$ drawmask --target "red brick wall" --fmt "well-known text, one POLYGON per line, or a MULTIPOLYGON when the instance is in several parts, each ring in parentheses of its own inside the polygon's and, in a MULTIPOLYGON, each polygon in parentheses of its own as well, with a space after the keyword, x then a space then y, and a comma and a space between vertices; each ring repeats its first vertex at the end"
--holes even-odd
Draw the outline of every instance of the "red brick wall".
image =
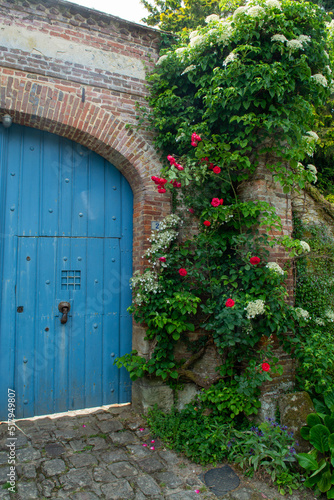
POLYGON ((158 54, 160 36, 157 31, 82 7, 56 0, 39 2, 32 0, 1 1, 0 10, 0 114, 9 113, 15 123, 46 130, 73 140, 89 148, 105 158, 117 167, 130 183, 134 196, 134 269, 140 267, 143 262, 141 258, 151 231, 151 221, 160 219, 170 211, 168 200, 157 193, 149 176, 159 173, 160 168, 159 159, 152 145, 152 136, 148 131, 127 128, 127 124, 136 124, 136 101, 142 106, 147 106, 145 99, 148 92, 145 79, 145 68, 153 67, 158 54), (50 57, 50 53, 55 53, 55 57, 50 57))

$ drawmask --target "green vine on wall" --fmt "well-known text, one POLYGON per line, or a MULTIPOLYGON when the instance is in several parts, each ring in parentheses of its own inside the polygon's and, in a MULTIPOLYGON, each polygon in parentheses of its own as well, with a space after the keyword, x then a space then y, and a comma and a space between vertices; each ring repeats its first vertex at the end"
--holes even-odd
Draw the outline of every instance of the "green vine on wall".
POLYGON ((260 158, 267 157, 266 165, 287 192, 305 187, 306 182, 316 182, 316 167, 310 162, 319 136, 312 130, 315 106, 323 103, 329 94, 332 80, 326 44, 330 24, 326 27, 326 14, 315 5, 292 1, 260 0, 239 8, 227 19, 209 15, 207 27, 198 29, 160 57, 155 72, 148 77, 151 85, 150 112, 143 111, 141 122, 147 121, 155 131, 155 143, 165 166, 159 175, 151 177, 162 197, 171 189, 177 209, 152 236, 146 256, 148 266, 144 273, 133 277, 134 302, 130 309, 136 321, 147 326, 147 337, 153 345, 149 358, 133 352, 117 360, 117 366, 125 366, 133 380, 143 376, 157 376, 173 385, 191 380, 204 389, 200 403, 212 411, 225 411, 232 419, 241 412, 250 414, 257 411, 256 397, 260 386, 278 368, 269 348, 273 334, 283 343, 289 331, 297 342, 300 329, 308 322, 303 308, 293 308, 286 302, 285 271, 275 262, 268 262, 268 248, 280 242, 294 255, 301 255, 309 250, 309 244, 288 238, 274 239, 270 234, 281 229, 281 221, 270 204, 262 201, 241 201, 237 194, 238 183, 247 180, 256 169, 260 158), (191 369, 210 345, 214 345, 223 360, 214 377, 205 380, 191 369), (175 346, 182 341, 188 345, 191 354, 185 360, 175 357, 175 346), (178 236, 183 222, 190 219, 188 224, 197 226, 195 234, 178 236), (258 352, 257 345, 262 337, 269 339, 267 352, 258 352), (192 342, 202 346, 194 353, 192 342))

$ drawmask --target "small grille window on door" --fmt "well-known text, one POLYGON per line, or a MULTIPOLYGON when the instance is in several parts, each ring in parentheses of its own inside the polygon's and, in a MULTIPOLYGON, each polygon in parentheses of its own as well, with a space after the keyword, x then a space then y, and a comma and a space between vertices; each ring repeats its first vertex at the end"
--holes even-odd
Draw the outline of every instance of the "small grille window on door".
POLYGON ((64 290, 79 290, 81 287, 81 271, 77 270, 62 270, 61 273, 61 289, 64 290))

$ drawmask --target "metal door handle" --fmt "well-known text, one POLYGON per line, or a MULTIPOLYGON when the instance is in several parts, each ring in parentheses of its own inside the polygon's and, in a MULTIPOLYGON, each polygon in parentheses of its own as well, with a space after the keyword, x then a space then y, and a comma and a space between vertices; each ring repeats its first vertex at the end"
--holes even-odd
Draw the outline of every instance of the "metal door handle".
POLYGON ((66 324, 68 317, 68 312, 69 312, 71 307, 69 302, 67 302, 63 301, 59 303, 58 308, 59 310, 62 314, 61 321, 60 319, 61 324, 66 324))

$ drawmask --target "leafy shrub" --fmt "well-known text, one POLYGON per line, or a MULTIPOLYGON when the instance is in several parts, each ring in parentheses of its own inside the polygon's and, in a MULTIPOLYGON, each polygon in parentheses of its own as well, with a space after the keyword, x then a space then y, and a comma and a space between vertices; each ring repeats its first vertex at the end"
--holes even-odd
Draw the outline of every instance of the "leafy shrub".
POLYGON ((227 455, 227 449, 228 437, 232 431, 232 427, 230 423, 226 423, 224 418, 214 417, 206 415, 195 406, 189 405, 181 412, 172 407, 171 413, 166 414, 156 408, 148 410, 148 425, 150 426, 151 432, 163 440, 166 445, 176 451, 183 453, 194 462, 203 464, 222 461, 227 455))
POLYGON ((334 391, 325 395, 324 400, 327 410, 328 415, 321 413, 312 413, 307 416, 307 426, 304 426, 301 430, 302 437, 310 442, 314 448, 308 453, 301 453, 297 455, 298 462, 309 474, 307 479, 305 485, 314 489, 318 492, 325 493, 329 499, 334 499, 334 403, 334 391))
POLYGON ((302 237, 309 243, 311 250, 306 256, 299 257, 296 262, 297 277, 296 282, 296 306, 301 307, 309 313, 309 317, 300 331, 300 342, 296 345, 295 354, 298 360, 296 378, 299 389, 306 390, 314 396, 330 391, 333 386, 334 374, 334 249, 334 240, 325 225, 310 225, 304 226, 296 220, 295 225, 296 231, 295 236, 302 237))

